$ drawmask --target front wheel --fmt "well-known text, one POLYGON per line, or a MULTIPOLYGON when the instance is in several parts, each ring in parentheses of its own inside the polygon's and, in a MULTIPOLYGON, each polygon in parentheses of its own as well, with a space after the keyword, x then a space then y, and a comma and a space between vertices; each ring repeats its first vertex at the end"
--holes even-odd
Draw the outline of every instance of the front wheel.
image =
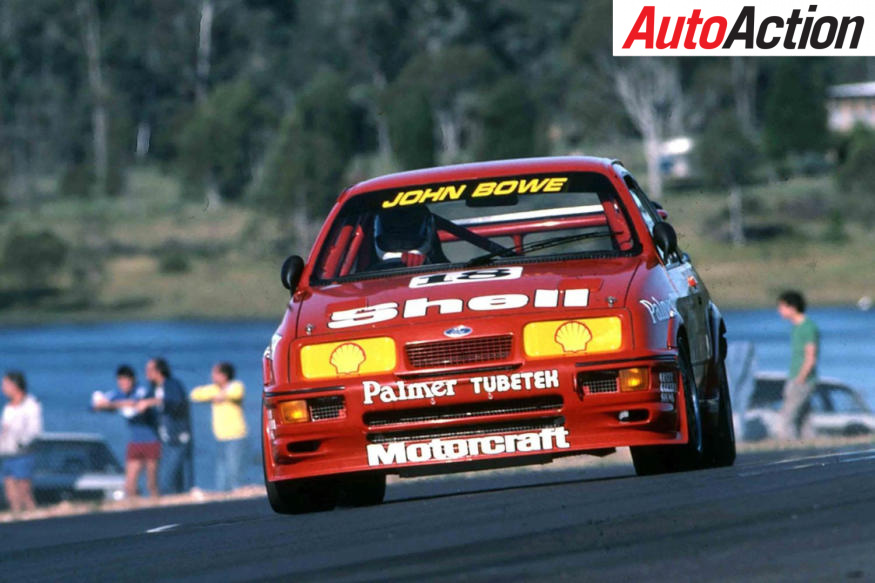
POLYGON ((307 478, 274 482, 266 481, 266 488, 269 502, 272 509, 276 512, 282 514, 299 514, 332 510, 337 503, 338 495, 338 488, 335 480, 328 478, 307 478))
POLYGON ((386 474, 360 474, 350 476, 342 479, 340 488, 341 492, 339 501, 339 505, 356 507, 377 505, 382 503, 385 497, 386 489, 386 474))
POLYGON ((339 490, 337 480, 331 477, 306 478, 277 481, 268 480, 267 468, 268 442, 267 444, 263 417, 261 430, 262 440, 262 467, 265 486, 269 503, 274 512, 281 514, 299 514, 331 510, 337 505, 339 490))
POLYGON ((688 439, 687 444, 650 446, 636 446, 630 448, 635 469, 638 476, 696 470, 703 466, 703 452, 704 448, 701 416, 697 389, 688 350, 682 341, 679 346, 678 361, 683 387, 685 411, 688 439))
POLYGON ((859 424, 854 423, 844 428, 843 435, 847 437, 856 437, 871 434, 870 428, 865 425, 859 424))
POLYGON ((705 448, 706 462, 709 467, 727 467, 733 465, 736 457, 736 445, 731 400, 727 376, 724 362, 720 361, 714 370, 713 380, 718 386, 718 394, 719 402, 717 420, 705 433, 705 448))

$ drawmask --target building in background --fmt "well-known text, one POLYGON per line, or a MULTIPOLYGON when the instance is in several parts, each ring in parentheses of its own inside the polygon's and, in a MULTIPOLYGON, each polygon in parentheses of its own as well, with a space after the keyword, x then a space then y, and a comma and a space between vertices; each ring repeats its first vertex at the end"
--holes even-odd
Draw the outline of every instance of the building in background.
POLYGON ((660 150, 660 169, 664 177, 668 179, 683 180, 688 180, 694 178, 696 174, 692 157, 695 143, 692 137, 686 136, 678 136, 662 142, 660 150))
POLYGON ((830 130, 838 132, 848 132, 859 124, 869 128, 875 128, 875 81, 867 82, 836 85, 827 88, 827 95, 828 126, 830 130))

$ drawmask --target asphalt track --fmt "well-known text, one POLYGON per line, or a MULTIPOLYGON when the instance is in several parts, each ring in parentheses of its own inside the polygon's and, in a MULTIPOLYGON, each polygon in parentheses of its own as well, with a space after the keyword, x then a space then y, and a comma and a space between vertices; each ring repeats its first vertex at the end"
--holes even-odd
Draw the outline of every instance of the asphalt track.
POLYGON ((586 470, 534 468, 516 472, 402 482, 390 487, 387 503, 379 507, 348 509, 296 517, 273 515, 264 499, 91 515, 0 525, 0 580, 17 582, 173 580, 184 581, 421 581, 438 580, 484 581, 557 580, 584 581, 875 581, 875 448, 874 444, 833 450, 744 455, 733 468, 637 479, 627 465, 586 470))

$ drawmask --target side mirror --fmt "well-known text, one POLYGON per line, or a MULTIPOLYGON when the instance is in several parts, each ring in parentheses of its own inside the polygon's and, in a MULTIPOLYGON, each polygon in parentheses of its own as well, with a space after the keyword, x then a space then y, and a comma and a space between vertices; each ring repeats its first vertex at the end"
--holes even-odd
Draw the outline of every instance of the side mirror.
POLYGON ((289 290, 291 294, 294 294, 301 277, 304 267, 304 261, 300 256, 294 255, 290 255, 284 262, 281 269, 281 280, 284 287, 289 290))
POLYGON ((669 256, 677 254, 678 250, 677 235, 673 227, 668 222, 659 222, 654 226, 652 235, 655 245, 662 251, 665 256, 669 256))

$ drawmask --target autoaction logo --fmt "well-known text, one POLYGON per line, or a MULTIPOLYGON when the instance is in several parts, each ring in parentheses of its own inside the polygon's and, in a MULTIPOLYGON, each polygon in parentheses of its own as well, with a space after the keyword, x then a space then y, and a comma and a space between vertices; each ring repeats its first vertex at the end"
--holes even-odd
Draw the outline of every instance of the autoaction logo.
POLYGON ((832 0, 818 4, 779 0, 705 2, 701 0, 613 0, 613 55, 618 56, 672 56, 875 56, 875 33, 867 23, 875 19, 875 3, 845 0, 832 0))

